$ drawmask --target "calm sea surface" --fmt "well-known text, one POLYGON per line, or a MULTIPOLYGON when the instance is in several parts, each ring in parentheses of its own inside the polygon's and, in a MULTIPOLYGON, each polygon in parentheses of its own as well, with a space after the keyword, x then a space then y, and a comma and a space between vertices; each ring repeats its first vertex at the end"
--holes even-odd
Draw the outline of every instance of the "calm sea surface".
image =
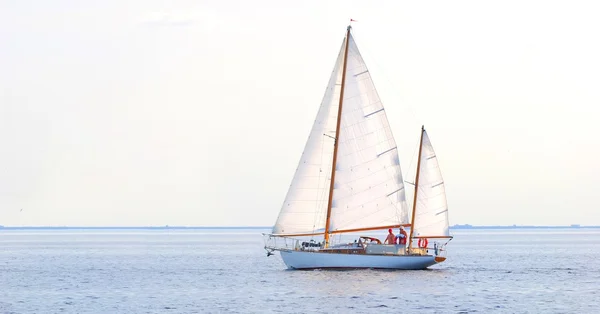
POLYGON ((424 271, 392 271, 370 270, 338 271, 288 271, 278 254, 267 258, 263 248, 262 229, 187 230, 0 230, 0 313, 424 313, 600 313, 600 229, 582 229, 490 230, 457 230, 453 232, 455 239, 449 243, 448 261, 424 271))

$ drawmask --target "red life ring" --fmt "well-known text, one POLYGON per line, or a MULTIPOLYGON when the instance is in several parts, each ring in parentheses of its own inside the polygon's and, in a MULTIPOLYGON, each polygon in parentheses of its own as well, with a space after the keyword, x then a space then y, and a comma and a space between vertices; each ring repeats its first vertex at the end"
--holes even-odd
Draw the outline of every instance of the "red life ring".
POLYGON ((428 244, 428 240, 425 238, 420 238, 418 242, 418 246, 421 248, 426 248, 428 244))

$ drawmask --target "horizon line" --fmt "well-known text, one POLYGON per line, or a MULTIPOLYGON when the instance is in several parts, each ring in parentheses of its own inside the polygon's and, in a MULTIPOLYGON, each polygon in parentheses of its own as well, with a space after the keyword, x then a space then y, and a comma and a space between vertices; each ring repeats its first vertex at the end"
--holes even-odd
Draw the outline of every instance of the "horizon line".
MULTIPOLYGON (((172 226, 168 225, 154 226, 10 226, 0 225, 0 229, 269 229, 273 226, 193 226, 172 226)), ((578 224, 562 225, 492 225, 481 225, 459 224, 449 226, 450 229, 508 229, 541 228, 600 228, 600 225, 582 225, 578 224)))

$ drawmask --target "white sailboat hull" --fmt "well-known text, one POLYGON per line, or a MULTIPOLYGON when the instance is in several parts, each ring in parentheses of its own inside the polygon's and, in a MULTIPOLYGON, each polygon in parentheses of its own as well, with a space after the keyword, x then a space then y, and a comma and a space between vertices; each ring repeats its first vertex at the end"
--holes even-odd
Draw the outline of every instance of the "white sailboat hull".
POLYGON ((325 253, 289 250, 282 250, 280 253, 283 261, 289 269, 304 269, 351 268, 367 268, 390 269, 417 270, 424 269, 437 263, 436 258, 430 255, 380 255, 358 254, 325 253))

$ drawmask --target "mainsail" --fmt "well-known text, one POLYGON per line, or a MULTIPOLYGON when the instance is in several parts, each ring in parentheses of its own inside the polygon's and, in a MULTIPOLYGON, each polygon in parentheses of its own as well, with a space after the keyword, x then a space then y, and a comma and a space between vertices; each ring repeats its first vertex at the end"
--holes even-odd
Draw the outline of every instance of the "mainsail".
POLYGON ((396 144, 384 108, 375 88, 369 72, 352 36, 350 36, 345 87, 340 128, 338 153, 332 206, 330 231, 366 228, 403 224, 408 223, 408 212, 406 203, 404 186, 396 144))
POLYGON ((444 183, 435 152, 426 131, 422 130, 422 138, 419 173, 416 201, 413 236, 417 238, 440 237, 450 237, 449 233, 448 210, 444 183))
POLYGON ((276 223, 273 229, 273 234, 309 234, 324 231, 329 193, 331 168, 333 160, 334 140, 338 141, 338 152, 336 164, 329 232, 403 224, 408 223, 408 212, 405 197, 404 185, 395 141, 384 110, 368 70, 351 35, 348 35, 341 48, 325 94, 302 156, 276 223), (346 66, 345 86, 339 134, 335 134, 344 60, 344 52, 347 41, 348 47, 348 58, 346 66))

